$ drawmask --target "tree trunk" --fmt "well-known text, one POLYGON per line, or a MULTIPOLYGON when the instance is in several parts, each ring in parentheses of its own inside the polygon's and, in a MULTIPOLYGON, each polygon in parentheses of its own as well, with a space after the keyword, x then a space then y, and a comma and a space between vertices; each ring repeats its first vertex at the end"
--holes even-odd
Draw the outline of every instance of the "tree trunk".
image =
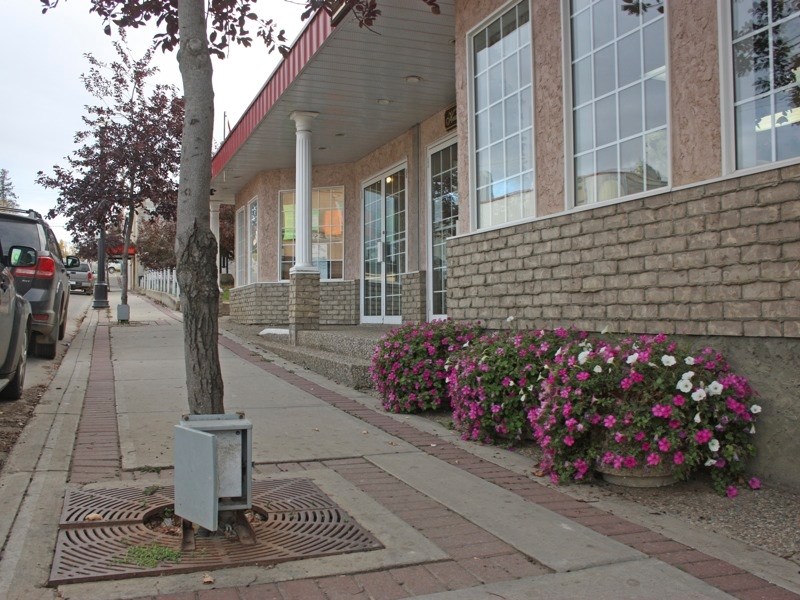
POLYGON ((219 296, 216 273, 217 242, 210 229, 210 193, 213 108, 212 68, 206 33, 205 3, 194 0, 178 0, 180 42, 178 60, 183 83, 185 107, 181 154, 176 245, 177 268, 184 328, 184 346, 189 409, 192 414, 215 414, 224 412, 222 379, 218 349, 218 318, 219 296))
POLYGON ((121 305, 128 305, 128 298, 129 264, 128 257, 133 221, 135 210, 133 200, 128 205, 128 213, 125 221, 123 237, 123 255, 121 265, 122 286, 121 295, 121 305))

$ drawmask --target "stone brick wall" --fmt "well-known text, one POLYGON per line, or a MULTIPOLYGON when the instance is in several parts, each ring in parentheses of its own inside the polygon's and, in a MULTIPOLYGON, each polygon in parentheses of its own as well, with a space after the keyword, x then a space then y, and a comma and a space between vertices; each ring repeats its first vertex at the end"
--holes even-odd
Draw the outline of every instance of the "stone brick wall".
POLYGON ((319 328, 320 294, 320 280, 319 273, 304 273, 290 273, 288 319, 290 329, 305 330, 314 330, 319 328))
POLYGON ((289 284, 282 282, 264 282, 230 289, 230 315, 233 321, 244 324, 285 325, 289 322, 288 312, 289 296, 289 284))
POLYGON ((456 319, 485 320, 489 327, 499 328, 508 316, 514 315, 522 326, 572 325, 596 332, 609 325, 610 331, 699 335, 800 338, 800 164, 789 167, 693 187, 638 200, 628 201, 457 238, 448 241, 448 313, 456 319))
POLYGON ((401 274, 402 290, 401 309, 403 322, 410 321, 423 321, 427 320, 427 314, 426 299, 427 295, 426 288, 426 271, 419 271, 401 274))
POLYGON ((320 289, 320 325, 357 325, 360 319, 359 308, 359 280, 352 281, 322 281, 320 289))

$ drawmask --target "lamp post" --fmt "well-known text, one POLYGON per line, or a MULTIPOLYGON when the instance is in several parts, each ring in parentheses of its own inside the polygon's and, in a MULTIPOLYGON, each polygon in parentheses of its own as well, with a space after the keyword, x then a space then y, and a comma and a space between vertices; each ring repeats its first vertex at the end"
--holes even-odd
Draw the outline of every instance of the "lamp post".
POLYGON ((92 307, 96 309, 109 308, 108 295, 108 288, 106 280, 106 260, 105 237, 105 219, 102 220, 98 242, 98 278, 94 288, 94 297, 92 307))

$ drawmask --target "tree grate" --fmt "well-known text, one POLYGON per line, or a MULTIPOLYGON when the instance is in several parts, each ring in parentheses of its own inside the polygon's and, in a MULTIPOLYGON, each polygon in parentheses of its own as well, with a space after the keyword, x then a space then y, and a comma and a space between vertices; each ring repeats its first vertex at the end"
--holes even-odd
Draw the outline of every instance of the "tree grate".
POLYGON ((294 560, 381 549, 382 545, 307 478, 253 482, 253 511, 262 516, 253 522, 257 542, 255 546, 246 546, 222 537, 196 537, 196 550, 183 553, 179 563, 165 563, 149 568, 123 562, 130 547, 154 544, 179 551, 182 537, 152 530, 144 525, 145 520, 173 505, 173 487, 81 490, 69 490, 66 495, 49 582, 52 585, 184 573, 242 566, 264 566, 294 560), (85 521, 86 516, 93 513, 100 515, 103 520, 85 521))

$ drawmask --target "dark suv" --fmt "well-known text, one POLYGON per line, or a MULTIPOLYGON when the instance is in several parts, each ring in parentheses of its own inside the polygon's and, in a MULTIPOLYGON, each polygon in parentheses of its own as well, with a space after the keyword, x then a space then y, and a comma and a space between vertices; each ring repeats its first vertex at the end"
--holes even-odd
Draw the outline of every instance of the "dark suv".
POLYGON ((12 269, 19 294, 30 302, 32 313, 32 348, 36 356, 51 359, 55 357, 57 341, 64 338, 69 300, 69 280, 66 269, 79 264, 78 257, 62 257, 60 246, 50 227, 36 211, 1 207, 0 212, 0 236, 6 249, 12 246, 24 246, 33 248, 38 256, 35 266, 19 266, 12 269))

